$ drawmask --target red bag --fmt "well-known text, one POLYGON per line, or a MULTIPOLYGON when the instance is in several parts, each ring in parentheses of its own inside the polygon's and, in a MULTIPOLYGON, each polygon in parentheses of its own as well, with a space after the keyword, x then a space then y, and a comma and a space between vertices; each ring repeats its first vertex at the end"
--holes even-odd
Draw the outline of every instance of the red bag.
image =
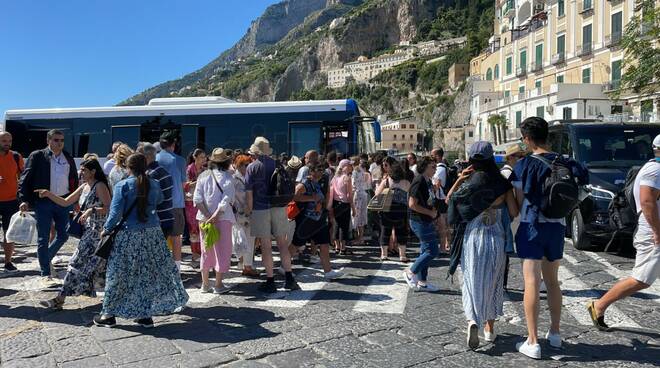
POLYGON ((286 210, 287 216, 289 220, 293 220, 299 215, 301 211, 296 202, 294 201, 290 201, 292 202, 289 202, 286 208, 286 210))

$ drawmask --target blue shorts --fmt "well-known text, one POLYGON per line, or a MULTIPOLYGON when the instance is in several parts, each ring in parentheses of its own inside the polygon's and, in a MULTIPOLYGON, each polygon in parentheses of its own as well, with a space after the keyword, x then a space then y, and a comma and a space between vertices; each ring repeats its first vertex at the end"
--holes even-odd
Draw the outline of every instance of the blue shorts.
POLYGON ((529 223, 520 223, 515 239, 517 249, 518 257, 522 259, 528 259, 541 260, 544 258, 551 262, 562 259, 563 258, 565 226, 560 223, 537 223, 536 226, 538 233, 533 240, 529 240, 528 231, 529 233, 529 223))

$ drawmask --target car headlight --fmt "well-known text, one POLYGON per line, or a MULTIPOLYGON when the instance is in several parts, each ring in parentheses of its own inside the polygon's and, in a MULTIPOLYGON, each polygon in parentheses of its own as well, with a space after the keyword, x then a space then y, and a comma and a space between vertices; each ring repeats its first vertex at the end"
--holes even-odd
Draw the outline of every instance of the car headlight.
POLYGON ((588 191, 590 196, 591 196, 595 199, 608 200, 608 201, 612 200, 615 196, 616 195, 612 192, 608 190, 601 188, 595 187, 591 185, 587 185, 586 187, 588 191))

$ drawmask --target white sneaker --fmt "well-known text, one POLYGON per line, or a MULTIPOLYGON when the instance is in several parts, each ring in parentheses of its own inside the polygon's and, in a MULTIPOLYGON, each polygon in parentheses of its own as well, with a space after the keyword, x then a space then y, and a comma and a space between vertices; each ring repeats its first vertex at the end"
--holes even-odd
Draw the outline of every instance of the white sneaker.
POLYGON ((478 348, 479 347, 479 343, 478 328, 476 324, 477 323, 471 323, 468 325, 467 334, 467 344, 470 349, 474 350, 478 348))
POLYGON ((204 284, 200 287, 200 291, 203 293, 209 293, 213 292, 213 289, 208 285, 204 285, 204 284))
POLYGON ((556 348, 558 349, 562 347, 562 339, 560 334, 558 333, 553 333, 550 331, 548 331, 545 336, 546 339, 549 343, 551 347, 556 348))
POLYGON ((526 339, 524 342, 517 343, 516 345, 516 349, 522 354, 530 358, 535 359, 541 359, 541 348, 539 344, 530 345, 526 339))
POLYGON ((328 272, 327 272, 324 274, 324 278, 327 280, 332 280, 340 278, 344 276, 344 273, 340 271, 336 270, 332 270, 328 272))
POLYGON ((497 335, 494 331, 492 332, 488 332, 484 330, 484 340, 488 342, 494 342, 497 337, 497 335))
POLYGON ((418 282, 417 278, 415 274, 412 274, 412 276, 409 275, 407 271, 406 272, 404 269, 403 274, 404 279, 410 288, 414 288, 416 287, 418 282))
POLYGON ((440 288, 434 285, 429 283, 423 284, 418 283, 415 290, 419 292, 423 292, 421 291, 428 292, 436 292, 440 290, 440 288))

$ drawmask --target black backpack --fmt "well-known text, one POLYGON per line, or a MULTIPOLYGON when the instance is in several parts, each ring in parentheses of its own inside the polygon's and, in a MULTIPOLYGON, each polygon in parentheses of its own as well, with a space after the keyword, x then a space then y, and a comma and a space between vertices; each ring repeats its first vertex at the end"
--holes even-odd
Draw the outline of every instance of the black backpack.
POLYGON ((454 165, 450 167, 449 167, 443 163, 439 164, 444 167, 445 167, 446 171, 446 180, 445 185, 442 186, 443 191, 446 195, 449 191, 454 185, 458 178, 458 168, 454 165))
POLYGON ((627 173, 625 180, 624 186, 615 196, 608 206, 608 211, 610 223, 616 232, 622 232, 632 234, 637 226, 638 220, 638 212, 633 192, 635 180, 642 166, 633 166, 627 173))
POLYGON ((551 161, 540 155, 529 156, 542 162, 551 170, 550 174, 545 180, 542 185, 543 198, 540 207, 541 212, 546 218, 555 219, 566 218, 579 203, 579 196, 578 198, 579 189, 575 178, 570 167, 564 162, 560 160, 560 156, 551 161))
POLYGON ((282 165, 278 164, 275 169, 271 177, 269 185, 269 194, 271 207, 286 207, 293 199, 295 191, 295 183, 289 175, 286 169, 282 165))

